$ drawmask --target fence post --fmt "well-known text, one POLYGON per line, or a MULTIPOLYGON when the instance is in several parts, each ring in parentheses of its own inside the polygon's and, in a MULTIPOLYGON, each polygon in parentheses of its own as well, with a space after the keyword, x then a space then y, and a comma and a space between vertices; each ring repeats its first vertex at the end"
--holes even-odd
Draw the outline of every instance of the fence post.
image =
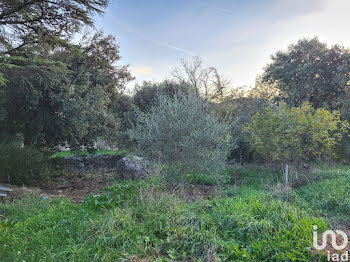
POLYGON ((288 164, 286 164, 285 171, 285 186, 288 186, 288 164))

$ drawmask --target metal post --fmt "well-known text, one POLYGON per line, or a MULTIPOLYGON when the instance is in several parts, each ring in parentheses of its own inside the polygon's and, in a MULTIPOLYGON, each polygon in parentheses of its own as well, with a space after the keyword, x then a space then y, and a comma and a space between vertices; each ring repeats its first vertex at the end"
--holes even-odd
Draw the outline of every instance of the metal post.
POLYGON ((288 164, 286 164, 285 171, 285 186, 288 186, 288 164))

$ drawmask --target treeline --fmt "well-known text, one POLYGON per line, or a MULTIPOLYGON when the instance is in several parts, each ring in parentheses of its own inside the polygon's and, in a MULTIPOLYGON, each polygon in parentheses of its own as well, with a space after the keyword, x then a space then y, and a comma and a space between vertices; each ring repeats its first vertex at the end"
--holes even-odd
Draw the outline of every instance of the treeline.
POLYGON ((113 144, 124 147, 137 148, 139 153, 183 173, 209 172, 217 173, 227 161, 242 163, 257 161, 280 164, 289 163, 305 163, 317 160, 330 159, 347 162, 350 156, 347 132, 350 115, 349 93, 350 75, 350 50, 337 45, 330 47, 316 39, 301 39, 286 50, 276 52, 253 88, 232 88, 230 83, 215 67, 205 66, 200 58, 196 57, 191 60, 182 60, 168 80, 159 83, 147 82, 136 86, 132 96, 124 93, 126 84, 133 79, 127 66, 118 65, 120 58, 119 49, 114 36, 106 35, 101 31, 88 33, 93 26, 93 15, 101 14, 108 4, 107 0, 4 1, 0 2, 0 119, 1 151, 0 156, 1 176, 15 183, 31 182, 38 174, 49 173, 43 150, 51 150, 55 145, 68 143, 73 150, 83 146, 91 149, 97 137, 102 136, 113 144), (18 161, 22 161, 23 170, 17 172, 18 161))
POLYGON ((142 112, 136 114, 135 126, 129 139, 137 145, 140 152, 146 152, 145 156, 152 155, 153 160, 158 158, 169 166, 186 167, 185 172, 193 173, 201 169, 218 174, 218 166, 228 161, 242 164, 251 162, 275 164, 277 168, 289 163, 295 168, 308 167, 310 163, 317 161, 349 161, 348 112, 350 69, 349 50, 339 46, 330 47, 316 39, 301 39, 295 44, 291 44, 287 51, 281 51, 272 56, 272 62, 266 66, 263 74, 258 76, 254 88, 234 88, 212 67, 205 68, 199 58, 195 58, 191 61, 181 61, 181 66, 173 72, 174 80, 160 83, 145 83, 137 89, 132 99, 135 109, 142 112), (215 118, 217 122, 213 124, 211 117, 215 118))

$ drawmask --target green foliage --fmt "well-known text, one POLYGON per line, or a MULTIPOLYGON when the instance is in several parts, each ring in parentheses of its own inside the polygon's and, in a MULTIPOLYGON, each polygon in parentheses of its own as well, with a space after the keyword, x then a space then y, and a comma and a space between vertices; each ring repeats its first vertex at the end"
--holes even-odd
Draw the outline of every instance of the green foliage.
POLYGON ((144 156, 154 161, 160 161, 162 164, 179 169, 181 173, 194 172, 205 172, 210 173, 224 165, 227 156, 228 134, 228 127, 218 121, 216 117, 210 114, 207 109, 208 105, 201 98, 191 94, 175 94, 173 98, 165 96, 161 96, 158 103, 150 109, 149 113, 138 112, 136 127, 130 131, 131 137, 134 139, 139 150, 144 156))
POLYGON ((160 96, 164 96, 173 97, 175 94, 180 93, 187 94, 191 89, 190 85, 185 83, 177 83, 173 81, 166 80, 159 83, 145 82, 140 86, 137 85, 135 88, 135 93, 133 97, 133 103, 139 110, 143 112, 148 112, 155 105, 156 105, 160 96))
POLYGON ((113 138, 117 124, 116 118, 111 108, 115 102, 126 81, 132 79, 126 67, 117 67, 116 64, 119 59, 119 47, 115 44, 113 36, 104 36, 100 31, 91 37, 85 37, 82 43, 76 49, 80 50, 61 49, 51 52, 49 56, 44 58, 35 56, 28 58, 11 56, 2 58, 0 68, 6 75, 8 81, 4 89, 6 97, 5 109, 7 113, 7 122, 3 127, 9 134, 19 134, 23 136, 25 145, 50 146, 68 142, 71 147, 76 148, 82 145, 91 146, 96 136, 103 135, 107 138, 113 138))
POLYGON ((1 87, 0 85, 0 124, 3 125, 3 122, 7 117, 6 103, 6 93, 1 87))
POLYGON ((54 174, 55 172, 52 167, 46 152, 40 151, 39 150, 29 146, 21 147, 20 143, 16 141, 6 141, 0 143, 0 181, 7 182, 16 185, 20 185, 24 184, 29 185, 37 185, 47 180, 50 176, 54 174))
POLYGON ((2 86, 6 84, 6 80, 5 76, 1 73, 0 74, 0 86, 2 86))
POLYGON ((6 54, 14 55, 34 51, 43 53, 50 48, 57 46, 67 46, 67 40, 75 33, 79 32, 83 25, 93 25, 92 17, 96 14, 102 14, 103 10, 108 4, 108 0, 88 0, 84 1, 74 0, 61 0, 51 1, 47 0, 33 1, 3 0, 0 4, 0 24, 1 28, 0 45, 0 52, 6 54))
POLYGON ((230 134, 232 138, 232 142, 230 148, 230 154, 229 158, 234 160, 242 164, 245 162, 251 162, 254 156, 253 151, 249 146, 248 142, 244 139, 243 126, 250 123, 251 119, 256 113, 260 111, 266 101, 266 99, 254 96, 253 94, 246 92, 243 88, 239 89, 233 90, 231 94, 222 99, 220 102, 215 105, 214 112, 230 126, 230 134))
POLYGON ((136 123, 136 109, 133 103, 133 97, 125 94, 121 94, 116 97, 111 109, 112 113, 116 116, 118 123, 118 128, 116 131, 117 135, 116 136, 116 143, 118 146, 129 147, 131 146, 130 136, 129 138, 128 130, 133 127, 136 123))
POLYGON ((0 86, 6 84, 0 91, 0 110, 1 132, 22 136, 25 145, 34 145, 38 147, 50 146, 68 142, 71 148, 77 148, 83 145, 90 147, 97 135, 103 135, 108 139, 113 139, 117 125, 117 120, 112 108, 124 87, 126 82, 132 79, 127 66, 116 66, 119 59, 119 48, 113 36, 104 36, 102 32, 98 32, 91 36, 87 34, 83 35, 79 44, 71 44, 75 34, 81 32, 82 26, 93 26, 93 15, 103 14, 103 10, 108 4, 108 0, 95 0, 79 1, 75 0, 39 1, 19 1, 1 1, 0 6, 1 33, 0 40, 0 86))
POLYGON ((350 176, 349 167, 337 168, 332 168, 325 171, 318 171, 320 177, 319 181, 309 184, 297 190, 298 198, 298 205, 305 208, 308 208, 319 214, 326 214, 333 221, 347 221, 350 215, 350 176))
POLYGON ((348 125, 348 121, 340 121, 340 116, 338 111, 331 112, 325 109, 320 108, 315 110, 310 104, 305 103, 300 107, 294 107, 290 109, 283 103, 276 108, 266 107, 259 113, 254 116, 250 124, 245 126, 246 137, 252 148, 264 156, 266 160, 281 163, 296 163, 302 161, 310 161, 314 159, 330 158, 334 158, 336 146, 341 140, 344 133, 347 133, 348 125))
POLYGON ((124 94, 119 95, 116 99, 112 107, 113 112, 117 116, 119 124, 117 134, 117 139, 118 145, 122 145, 126 147, 132 147, 132 141, 129 134, 128 130, 136 126, 137 116, 137 110, 145 113, 149 111, 152 106, 156 105, 160 96, 164 96, 173 97, 176 93, 180 92, 185 94, 189 92, 190 88, 189 84, 183 83, 179 84, 173 81, 166 80, 159 83, 145 82, 141 85, 136 84, 135 88, 135 92, 132 97, 124 94))
MULTIPOLYGON (((80 150, 76 151, 65 151, 54 153, 54 154, 50 156, 50 158, 63 157, 79 156, 83 156, 92 155, 87 151, 83 150, 80 150)), ((119 149, 121 150, 96 150, 98 151, 91 153, 94 154, 107 154, 111 155, 116 154, 121 154, 125 152, 123 149, 119 149)))
POLYGON ((238 197, 187 202, 165 192, 165 188, 158 182, 153 180, 149 182, 124 182, 108 188, 100 196, 87 198, 81 205, 75 205, 63 198, 43 200, 33 197, 18 200, 8 205, 0 204, 0 257, 2 261, 14 261, 18 260, 33 261, 110 261, 144 259, 152 261, 183 261, 187 260, 200 261, 217 260, 226 261, 309 261, 316 259, 309 250, 312 244, 312 226, 316 224, 321 231, 326 229, 326 221, 315 217, 295 206, 271 199, 268 194, 243 187, 238 197))
POLYGON ((350 53, 349 49, 336 45, 330 48, 325 44, 320 42, 317 37, 312 39, 301 39, 295 44, 290 45, 287 51, 280 51, 272 56, 272 63, 266 67, 262 79, 270 84, 275 85, 280 91, 278 95, 279 99, 287 102, 291 106, 301 106, 303 102, 309 102, 316 108, 328 106, 329 108, 340 109, 339 102, 344 94, 350 78, 349 73, 350 69, 349 65, 350 53))

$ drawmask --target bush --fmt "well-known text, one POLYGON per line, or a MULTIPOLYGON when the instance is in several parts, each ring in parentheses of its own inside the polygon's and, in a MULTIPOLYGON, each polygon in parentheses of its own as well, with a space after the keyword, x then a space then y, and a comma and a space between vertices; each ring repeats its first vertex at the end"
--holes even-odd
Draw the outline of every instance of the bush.
POLYGON ((144 112, 148 112, 152 106, 156 105, 160 96, 165 96, 172 97, 179 92, 184 93, 188 93, 191 88, 188 84, 184 83, 178 83, 166 80, 159 83, 145 82, 140 86, 136 85, 135 90, 136 91, 133 97, 133 103, 140 111, 144 112))
POLYGON ((46 180, 52 173, 51 164, 49 160, 49 155, 35 148, 31 147, 21 147, 19 142, 11 141, 13 142, 4 142, 0 144, 0 181, 8 182, 12 184, 23 185, 21 184, 31 185, 35 185, 46 180))
POLYGON ((266 100, 252 95, 239 89, 233 91, 231 95, 224 98, 215 108, 215 112, 230 125, 230 133, 232 140, 229 159, 232 159, 242 164, 247 162, 251 162, 256 157, 253 150, 249 147, 249 143, 244 139, 243 128, 244 125, 250 123, 251 119, 255 114, 261 110, 266 100))
POLYGON ((178 93, 171 98, 164 96, 160 96, 159 103, 152 107, 149 113, 138 112, 136 127, 130 131, 131 137, 135 140, 139 150, 144 156, 153 160, 158 160, 169 167, 174 167, 182 173, 191 172, 202 172, 209 173, 216 171, 224 165, 227 156, 228 142, 228 127, 218 121, 216 117, 210 114, 207 109, 207 104, 200 98, 192 94, 182 95, 178 93))
POLYGON ((340 120, 340 115, 338 111, 331 112, 325 109, 320 108, 316 110, 308 103, 304 103, 301 107, 288 108, 284 103, 276 108, 266 107, 259 113, 254 116, 250 124, 246 125, 244 129, 246 134, 246 138, 249 142, 251 147, 261 154, 268 160, 281 163, 296 163, 306 161, 311 161, 316 159, 335 158, 335 152, 337 144, 341 141, 343 134, 347 132, 348 122, 340 120))

